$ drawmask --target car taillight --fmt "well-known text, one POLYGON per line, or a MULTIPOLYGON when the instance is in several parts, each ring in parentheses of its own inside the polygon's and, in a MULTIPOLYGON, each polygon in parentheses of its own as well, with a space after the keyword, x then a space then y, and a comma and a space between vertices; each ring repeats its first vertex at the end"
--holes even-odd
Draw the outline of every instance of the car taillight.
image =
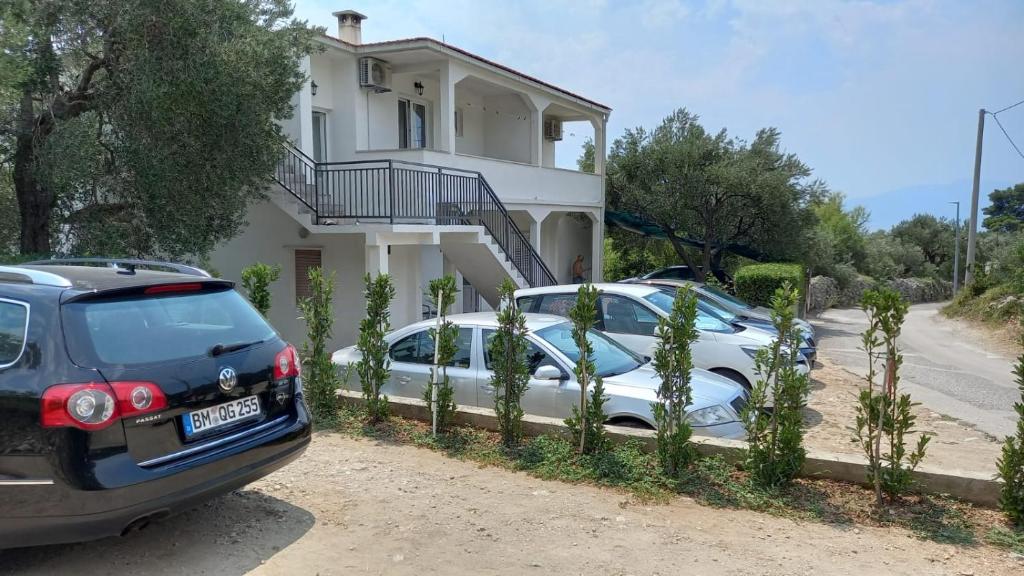
POLYGON ((110 384, 93 382, 80 384, 63 384, 52 386, 44 391, 41 401, 41 423, 43 427, 73 427, 85 430, 97 430, 105 428, 119 419, 164 409, 167 405, 167 398, 157 385, 149 382, 115 382, 110 384))
POLYGON ((273 370, 274 379, 277 380, 293 377, 297 377, 301 375, 301 370, 298 353, 294 347, 289 344, 280 352, 276 355, 273 370))
POLYGON ((148 295, 181 292, 190 292, 197 291, 202 289, 202 283, 175 283, 177 284, 156 285, 148 287, 143 292, 148 295))

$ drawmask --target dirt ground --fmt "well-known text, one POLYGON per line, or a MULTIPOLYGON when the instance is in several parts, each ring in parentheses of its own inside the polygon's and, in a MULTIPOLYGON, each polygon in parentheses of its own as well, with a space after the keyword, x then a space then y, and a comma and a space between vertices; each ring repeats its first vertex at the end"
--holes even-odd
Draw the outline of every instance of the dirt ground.
MULTIPOLYGON (((862 379, 840 367, 826 357, 819 356, 818 365, 812 373, 811 393, 806 414, 808 426, 805 441, 809 448, 844 453, 860 453, 860 447, 852 441, 857 398, 860 388, 864 383, 862 379)), ((995 473, 995 463, 1001 452, 1001 443, 965 423, 935 412, 924 406, 915 406, 914 411, 917 417, 916 430, 934 436, 929 444, 924 464, 946 470, 960 470, 995 473)), ((916 435, 909 438, 908 445, 916 444, 916 435)))
POLYGON ((433 451, 320 433, 303 458, 271 476, 237 492, 123 538, 85 544, 0 552, 0 574, 99 576, 107 574, 271 575, 412 574, 513 574, 662 575, 811 574, 1004 575, 1024 573, 1024 558, 986 546, 959 548, 920 540, 904 530, 804 523, 747 511, 713 509, 680 497, 667 504, 637 504, 624 492, 541 480, 522 474, 451 459, 433 451))

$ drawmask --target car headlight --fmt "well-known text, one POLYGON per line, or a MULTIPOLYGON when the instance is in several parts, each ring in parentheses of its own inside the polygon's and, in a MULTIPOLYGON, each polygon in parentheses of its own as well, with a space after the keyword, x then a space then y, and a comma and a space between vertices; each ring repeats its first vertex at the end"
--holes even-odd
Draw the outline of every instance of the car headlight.
POLYGON ((687 415, 687 419, 692 426, 708 426, 726 423, 734 421, 733 417, 722 405, 715 405, 710 407, 705 408, 691 412, 687 415))

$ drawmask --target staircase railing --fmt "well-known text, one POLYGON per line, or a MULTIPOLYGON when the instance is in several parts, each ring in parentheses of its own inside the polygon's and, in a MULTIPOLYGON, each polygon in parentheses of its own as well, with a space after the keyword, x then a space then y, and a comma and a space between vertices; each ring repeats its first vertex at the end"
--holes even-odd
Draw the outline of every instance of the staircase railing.
POLYGON ((312 212, 314 223, 336 220, 378 221, 394 224, 481 225, 494 240, 515 268, 531 287, 556 284, 554 276, 512 218, 484 177, 478 172, 398 160, 375 160, 340 162, 317 162, 292 146, 286 146, 274 173, 274 179, 312 212))

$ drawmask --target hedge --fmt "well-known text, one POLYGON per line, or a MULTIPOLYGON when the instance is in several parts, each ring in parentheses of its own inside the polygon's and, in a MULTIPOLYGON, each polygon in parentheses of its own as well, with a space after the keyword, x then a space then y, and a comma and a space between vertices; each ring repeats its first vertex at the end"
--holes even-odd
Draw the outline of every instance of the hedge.
POLYGON ((773 293, 787 281, 795 288, 803 290, 804 286, 803 279, 804 275, 802 266, 798 264, 770 263, 744 266, 737 271, 734 278, 736 295, 755 306, 770 306, 770 301, 773 293))

